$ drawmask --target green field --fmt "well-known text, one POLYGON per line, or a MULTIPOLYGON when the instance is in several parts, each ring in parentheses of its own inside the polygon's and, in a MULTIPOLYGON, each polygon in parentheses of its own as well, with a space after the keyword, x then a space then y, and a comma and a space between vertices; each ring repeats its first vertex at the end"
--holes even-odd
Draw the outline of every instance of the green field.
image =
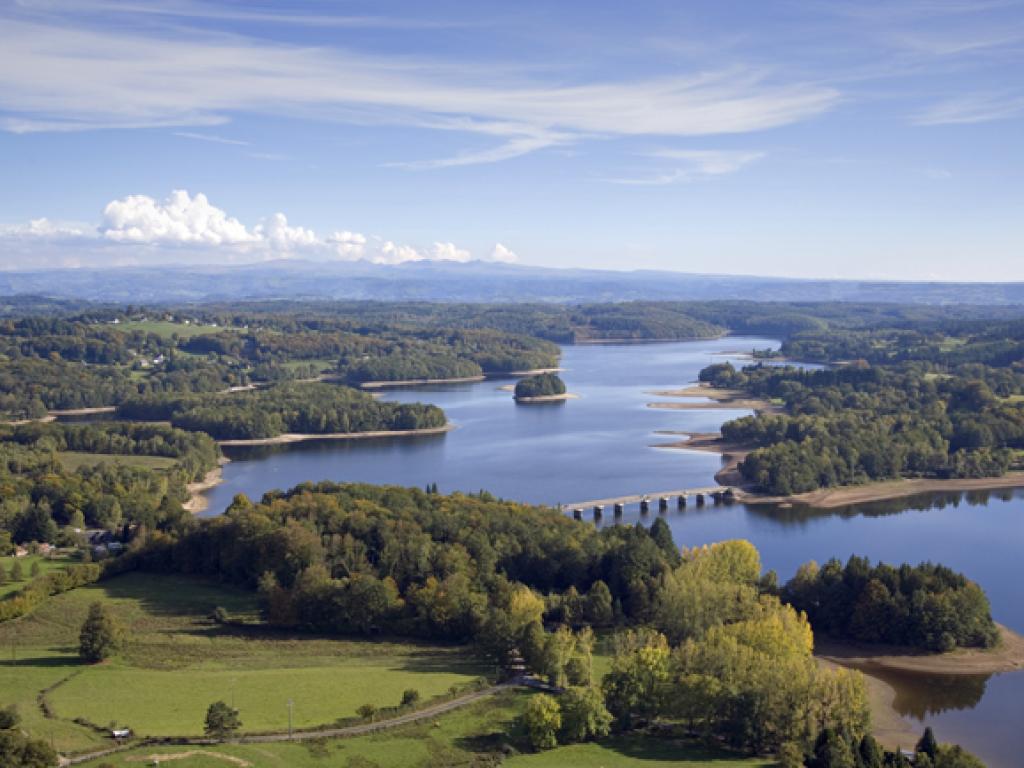
POLYGON ((30 575, 33 562, 38 562, 40 566, 40 572, 44 574, 53 570, 57 570, 75 562, 64 557, 47 558, 36 555, 30 555, 20 558, 15 558, 11 556, 0 557, 0 567, 9 575, 11 567, 16 560, 21 563, 24 577, 22 581, 14 582, 7 579, 0 587, 0 599, 21 589, 29 583, 31 579, 30 575))
POLYGON ((157 456, 105 454, 94 453, 65 451, 58 454, 58 458, 65 469, 72 472, 82 467, 92 467, 102 463, 157 470, 172 468, 177 461, 173 458, 157 456))
POLYGON ((513 749, 509 758, 501 760, 512 741, 514 722, 530 692, 507 692, 438 718, 365 737, 296 743, 230 744, 205 747, 143 747, 92 761, 84 765, 96 768, 105 761, 119 768, 130 768, 160 756, 161 764, 182 768, 224 768, 228 766, 263 768, 429 768, 433 766, 502 766, 513 768, 580 766, 587 768, 662 768, 666 766, 688 766, 692 768, 768 768, 776 764, 771 760, 742 758, 731 754, 683 744, 640 737, 614 738, 600 744, 573 745, 542 753, 516 755, 513 749))
POLYGON ((215 326, 188 324, 165 321, 151 320, 143 321, 130 321, 119 323, 117 327, 127 332, 134 331, 140 331, 156 334, 165 338, 169 338, 176 333, 180 338, 184 338, 233 330, 232 328, 215 326))
POLYGON ((543 753, 517 756, 502 764, 508 768, 560 768, 567 765, 576 768, 666 768, 670 766, 690 766, 694 768, 769 768, 778 764, 772 759, 748 758, 668 740, 638 736, 624 736, 607 739, 599 743, 589 743, 564 746, 543 753))
POLYGON ((139 735, 200 735, 206 706, 220 698, 238 707, 246 731, 287 729, 287 700, 294 700, 294 727, 307 728, 354 716, 358 707, 369 702, 379 707, 398 705, 403 690, 416 687, 424 701, 474 680, 482 671, 462 649, 385 641, 341 640, 273 633, 256 628, 222 627, 207 618, 215 606, 223 606, 232 616, 255 621, 254 595, 186 577, 130 574, 53 598, 25 619, 0 625, 0 706, 17 703, 26 730, 66 751, 84 750, 106 742, 105 735, 72 721, 78 718, 102 728, 112 723, 131 726, 139 735), (123 654, 100 665, 82 665, 76 655, 77 632, 91 602, 103 600, 131 630, 131 642, 123 654), (44 718, 37 697, 45 689, 44 699, 54 717, 44 718))

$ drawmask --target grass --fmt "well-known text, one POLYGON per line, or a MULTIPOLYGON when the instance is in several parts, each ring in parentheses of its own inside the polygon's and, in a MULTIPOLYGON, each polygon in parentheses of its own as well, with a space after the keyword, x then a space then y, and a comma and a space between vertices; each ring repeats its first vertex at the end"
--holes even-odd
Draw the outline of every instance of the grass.
POLYGON ((125 332, 138 331, 156 334, 164 338, 169 338, 176 333, 180 338, 188 338, 199 335, 213 334, 218 332, 236 330, 228 327, 188 324, 154 320, 147 320, 143 321, 129 321, 120 323, 117 327, 125 332))
POLYGON ((215 606, 223 606, 232 616, 255 620, 254 595, 188 577, 130 574, 54 597, 25 619, 0 625, 0 704, 17 703, 27 730, 66 751, 82 751, 105 741, 104 735, 72 722, 77 717, 102 727, 112 722, 130 726, 140 735, 200 735, 206 707, 217 699, 235 703, 247 732, 286 729, 288 699, 294 700, 294 726, 301 729, 353 716, 358 707, 369 702, 379 707, 397 705, 405 688, 417 688, 424 702, 474 679, 482 670, 466 659, 465 649, 372 640, 344 640, 280 634, 257 628, 236 628, 217 625, 207 618, 215 606), (77 633, 91 602, 104 601, 130 630, 131 641, 122 655, 98 665, 82 665, 76 655, 77 633), (50 686, 45 699, 55 718, 44 718, 36 697, 50 686))
POLYGON ((257 768, 321 768, 349 766, 361 768, 422 768, 430 766, 504 766, 508 768, 561 768, 566 765, 587 768, 661 768, 669 766, 689 766, 693 768, 768 768, 776 764, 771 760, 739 757, 731 753, 683 743, 640 736, 613 737, 602 742, 567 746, 536 754, 519 754, 501 760, 512 741, 509 736, 530 692, 508 692, 432 720, 364 737, 296 743, 228 744, 205 747, 148 747, 135 749, 86 763, 87 768, 97 768, 104 760, 117 768, 135 767, 156 756, 163 756, 161 764, 181 768, 207 768, 248 765, 257 768))
POLYGON ((58 454, 59 461, 67 471, 73 472, 82 467, 93 467, 102 463, 108 464, 157 470, 171 469, 176 463, 175 459, 169 457, 136 455, 123 455, 65 451, 58 454))
POLYGON ((63 557, 47 558, 37 555, 29 555, 19 558, 11 556, 0 557, 0 566, 8 576, 7 580, 0 587, 0 599, 25 587, 31 580, 31 569, 33 563, 38 562, 41 574, 60 569, 77 561, 63 557), (15 582, 9 579, 10 570, 16 560, 21 563, 23 574, 23 580, 15 582))
POLYGON ((502 764, 508 768, 560 768, 564 766, 573 766, 577 768, 665 768, 669 766, 689 766, 696 768, 769 768, 778 764, 774 760, 740 757, 723 751, 670 740, 633 735, 605 739, 599 743, 588 743, 565 746, 541 753, 515 757, 502 764))

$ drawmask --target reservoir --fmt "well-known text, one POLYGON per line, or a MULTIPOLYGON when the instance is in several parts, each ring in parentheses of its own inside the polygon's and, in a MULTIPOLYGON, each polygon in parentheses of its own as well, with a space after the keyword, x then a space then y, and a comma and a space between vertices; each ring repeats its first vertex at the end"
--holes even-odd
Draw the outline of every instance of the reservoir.
MULTIPOLYGON (((549 404, 515 405, 511 392, 498 388, 513 381, 490 379, 477 383, 388 390, 383 397, 404 402, 424 401, 441 406, 457 428, 446 434, 425 437, 295 443, 283 446, 227 448, 223 483, 208 493, 208 514, 220 514, 238 492, 257 500, 267 489, 285 489, 305 480, 359 481, 424 487, 436 482, 442 492, 487 490, 499 497, 552 506, 582 500, 715 485, 713 477, 722 462, 715 454, 657 447, 681 439, 670 432, 715 432, 723 421, 750 413, 736 410, 654 410, 646 404, 669 399, 651 393, 693 383, 702 367, 729 359, 742 366, 753 349, 777 348, 777 340, 749 337, 728 337, 714 340, 654 344, 565 346, 562 379, 578 399, 549 404)), ((666 515, 678 546, 693 546, 731 538, 749 538, 760 550, 764 568, 777 570, 780 580, 788 580, 802 562, 862 555, 892 563, 936 561, 962 571, 987 590, 995 619, 1024 634, 1024 597, 1019 588, 1019 560, 1024 547, 1024 492, 1020 491, 937 495, 825 510, 736 505, 670 510, 666 515)), ((888 674, 883 677, 896 691, 895 707, 909 720, 933 725, 940 740, 959 742, 995 767, 1020 765, 1018 731, 1024 720, 1024 671, 989 676, 888 674)), ((627 507, 622 523, 633 524, 641 518, 635 506, 627 507)))

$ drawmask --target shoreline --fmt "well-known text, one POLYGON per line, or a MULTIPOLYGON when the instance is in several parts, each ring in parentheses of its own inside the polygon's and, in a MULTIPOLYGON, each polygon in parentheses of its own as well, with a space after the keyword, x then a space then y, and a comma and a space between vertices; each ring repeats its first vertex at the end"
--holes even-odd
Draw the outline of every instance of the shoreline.
POLYGON ((888 671, 925 675, 967 675, 996 674, 1024 669, 1024 638, 998 622, 1001 644, 992 650, 962 649, 940 654, 917 652, 886 646, 874 646, 832 641, 826 638, 816 643, 814 657, 820 665, 830 668, 841 667, 858 671, 864 675, 872 721, 872 732, 883 746, 890 750, 915 744, 923 728, 921 724, 901 714, 895 707, 898 690, 881 675, 888 671))
POLYGON ((879 481, 861 485, 832 487, 786 496, 769 495, 752 491, 740 474, 738 465, 752 449, 752 446, 726 442, 719 433, 696 433, 661 431, 656 434, 684 436, 685 440, 653 445, 657 448, 695 450, 720 454, 726 462, 715 474, 715 481, 736 489, 736 501, 748 504, 800 504, 822 509, 833 509, 851 505, 903 498, 928 493, 987 491, 1024 488, 1024 471, 1011 471, 999 477, 941 479, 915 478, 879 481))
POLYGON ((551 367, 547 368, 539 368, 524 370, 517 370, 505 372, 485 372, 485 376, 493 378, 514 377, 526 377, 551 373, 560 373, 566 370, 562 367, 551 367))
POLYGON ((962 648, 946 653, 909 650, 904 647, 837 641, 825 637, 816 642, 815 656, 846 667, 857 669, 869 674, 871 670, 909 672, 913 673, 943 675, 974 675, 1003 673, 1024 669, 1024 637, 1005 626, 997 623, 1001 643, 992 649, 962 648))
POLYGON ((206 473, 202 480, 187 484, 186 489, 190 497, 182 505, 183 509, 194 515, 201 513, 209 507, 209 501, 204 494, 223 482, 223 466, 231 461, 223 456, 218 459, 218 466, 206 473))
POLYGON ((514 401, 518 404, 539 404, 555 402, 560 402, 575 399, 579 399, 579 395, 572 393, 564 393, 557 395, 551 395, 524 397, 514 397, 514 401))
POLYGON ((449 423, 441 427, 406 430, 384 430, 360 432, 310 434, 298 433, 286 433, 268 438, 234 439, 219 440, 217 445, 226 446, 253 446, 276 445, 316 440, 341 440, 364 439, 387 437, 397 437, 444 434, 455 428, 455 424, 449 423))
POLYGON ((695 410, 750 409, 756 412, 777 413, 781 412, 781 407, 759 398, 749 397, 739 390, 716 388, 706 383, 701 382, 680 389, 651 391, 646 393, 654 396, 676 398, 706 398, 708 402, 660 402, 648 403, 647 407, 655 409, 686 410, 695 410))
POLYGON ((483 381, 486 377, 482 374, 477 376, 430 379, 419 379, 388 381, 376 381, 362 382, 357 386, 361 389, 379 389, 397 387, 430 385, 443 384, 473 383, 483 381))

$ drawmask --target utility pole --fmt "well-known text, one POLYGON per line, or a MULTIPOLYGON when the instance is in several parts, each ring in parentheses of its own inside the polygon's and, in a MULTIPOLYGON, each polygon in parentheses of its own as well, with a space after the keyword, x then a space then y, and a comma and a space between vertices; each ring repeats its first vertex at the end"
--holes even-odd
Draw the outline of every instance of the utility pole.
POLYGON ((288 735, 290 741, 292 739, 293 725, 293 700, 289 698, 288 703, 288 735))

